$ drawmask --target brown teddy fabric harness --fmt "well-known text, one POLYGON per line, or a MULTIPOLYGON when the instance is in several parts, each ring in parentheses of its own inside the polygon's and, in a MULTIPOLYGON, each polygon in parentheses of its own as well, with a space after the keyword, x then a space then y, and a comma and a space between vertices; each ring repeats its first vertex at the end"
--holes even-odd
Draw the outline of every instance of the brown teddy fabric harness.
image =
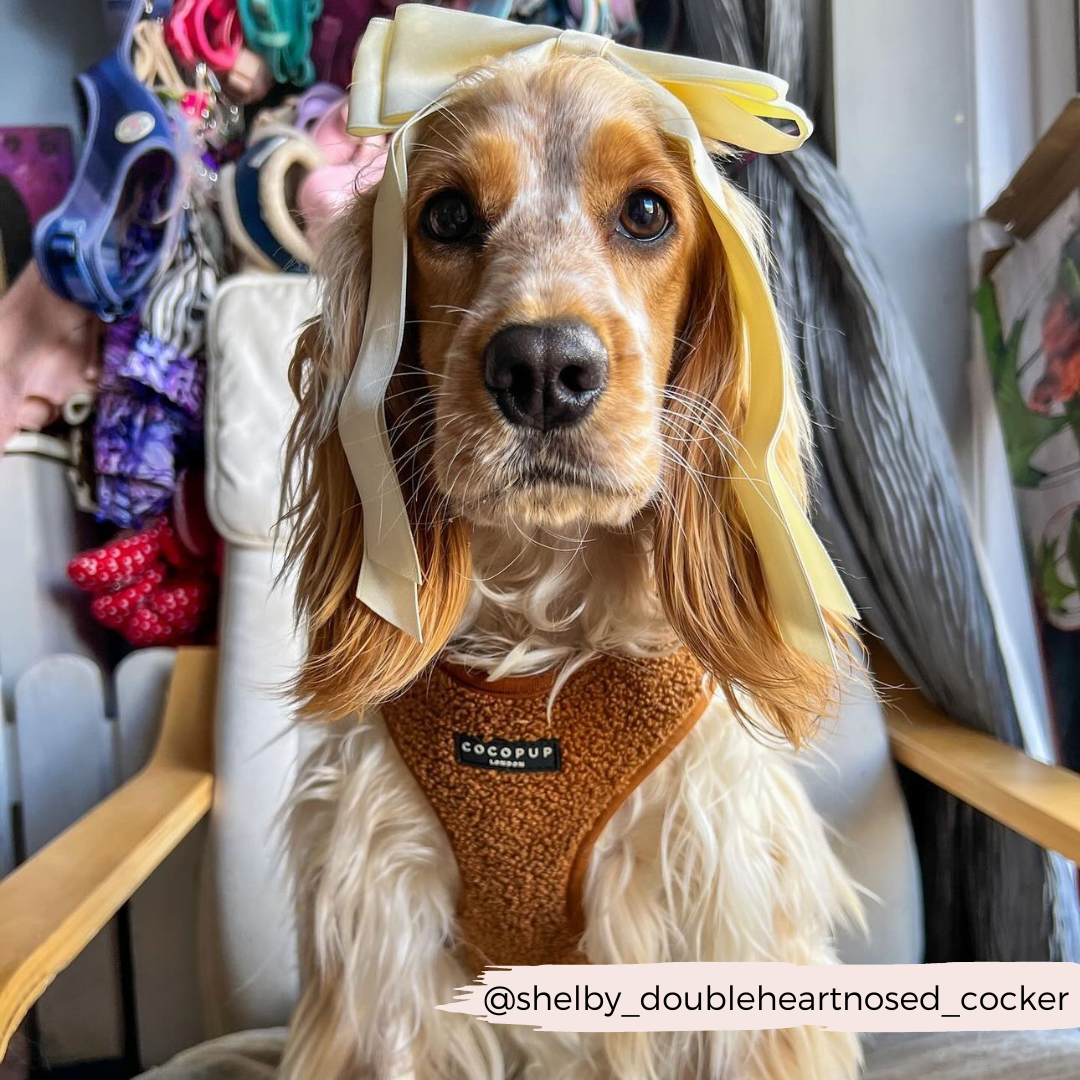
POLYGON ((444 664, 381 709, 392 739, 444 827, 454 852, 460 875, 459 914, 466 962, 475 972, 484 966, 586 962, 577 944, 583 928, 582 888, 592 846, 615 811, 689 731, 707 705, 702 669, 686 651, 648 660, 599 657, 577 672, 557 694, 549 718, 548 703, 555 674, 487 682, 485 675, 444 664))

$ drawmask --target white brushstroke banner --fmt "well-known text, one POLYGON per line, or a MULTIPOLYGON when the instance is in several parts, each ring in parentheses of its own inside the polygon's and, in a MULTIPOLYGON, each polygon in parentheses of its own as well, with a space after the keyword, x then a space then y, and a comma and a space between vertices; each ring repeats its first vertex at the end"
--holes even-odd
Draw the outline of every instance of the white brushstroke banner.
POLYGON ((437 1006, 442 1011, 470 1014, 493 1023, 526 1025, 543 1031, 651 1031, 756 1030, 816 1025, 830 1030, 864 1032, 908 1032, 1063 1029, 1080 1027, 1080 965, 1071 963, 960 963, 929 965, 855 965, 801 966, 777 963, 668 963, 632 965, 559 965, 486 969, 474 984, 459 988, 454 1002, 437 1006))

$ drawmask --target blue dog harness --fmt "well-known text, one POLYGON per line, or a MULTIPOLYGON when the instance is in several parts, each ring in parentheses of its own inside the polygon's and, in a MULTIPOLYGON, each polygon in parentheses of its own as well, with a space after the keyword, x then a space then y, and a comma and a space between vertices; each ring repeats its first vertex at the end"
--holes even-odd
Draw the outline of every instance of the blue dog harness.
MULTIPOLYGON (((177 147, 178 129, 157 96, 136 77, 131 59, 134 28, 148 10, 143 0, 107 0, 107 12, 114 20, 123 15, 123 31, 118 49, 78 77, 77 84, 85 111, 86 142, 74 182, 62 203, 39 222, 35 237, 35 250, 44 281, 59 295, 77 303, 107 322, 131 313, 175 243, 183 182, 177 147)), ((154 0, 154 16, 167 16, 172 0, 154 0)))

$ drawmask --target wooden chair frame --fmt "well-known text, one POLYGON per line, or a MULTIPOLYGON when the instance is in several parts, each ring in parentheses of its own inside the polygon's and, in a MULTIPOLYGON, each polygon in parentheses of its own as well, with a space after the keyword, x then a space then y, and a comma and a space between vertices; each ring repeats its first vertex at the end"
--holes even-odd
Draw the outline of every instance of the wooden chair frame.
MULTIPOLYGON (((210 648, 180 648, 168 692, 159 743, 144 770, 1 881, 0 895, 0 1061, 19 1023, 56 975, 68 965, 211 808, 213 795, 212 731, 216 683, 216 653, 210 648)), ((1036 762, 1021 751, 957 725, 914 689, 889 689, 882 698, 894 760, 1042 846, 1080 863, 1080 774, 1036 762)), ((870 650, 875 677, 886 686, 901 686, 905 679, 884 649, 870 650)))

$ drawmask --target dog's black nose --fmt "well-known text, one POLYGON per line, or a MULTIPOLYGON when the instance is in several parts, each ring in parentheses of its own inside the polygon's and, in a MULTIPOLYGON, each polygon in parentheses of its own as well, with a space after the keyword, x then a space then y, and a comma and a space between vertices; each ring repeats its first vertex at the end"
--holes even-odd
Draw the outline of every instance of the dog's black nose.
POLYGON ((507 419, 515 425, 545 430, 574 424, 582 420, 603 391, 607 377, 607 352, 596 332, 582 320, 506 326, 493 336, 485 348, 483 358, 485 383, 507 419))

